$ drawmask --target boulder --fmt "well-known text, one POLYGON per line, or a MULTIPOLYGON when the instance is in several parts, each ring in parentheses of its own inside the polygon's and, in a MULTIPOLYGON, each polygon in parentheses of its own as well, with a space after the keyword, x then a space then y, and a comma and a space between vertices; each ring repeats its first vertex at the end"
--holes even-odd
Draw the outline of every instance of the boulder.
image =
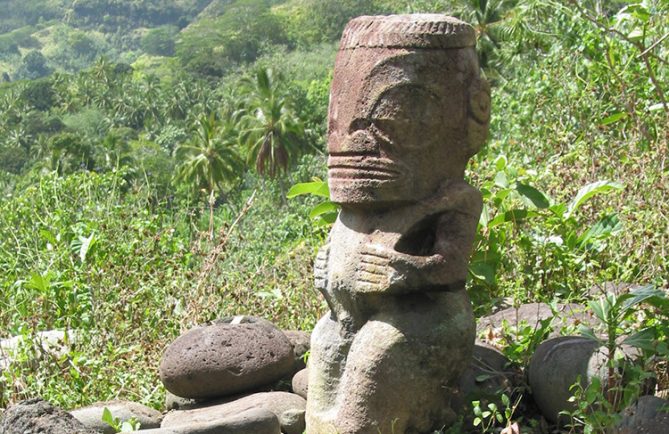
POLYGON ((295 372, 305 368, 306 366, 304 359, 305 355, 310 349, 310 343, 311 335, 309 332, 297 330, 288 330, 283 332, 291 343, 295 357, 295 372))
POLYGON ((92 405, 70 411, 70 414, 87 427, 105 434, 115 434, 115 430, 105 422, 102 421, 103 413, 105 408, 109 409, 113 418, 118 419, 122 422, 127 421, 133 418, 139 422, 142 429, 151 428, 158 428, 162 419, 162 414, 154 409, 148 407, 134 402, 124 401, 110 401, 106 402, 96 403, 92 405))
POLYGON ((473 352, 471 363, 459 381, 458 393, 454 399, 453 408, 466 415, 471 414, 471 401, 481 401, 484 406, 488 403, 496 403, 501 409, 501 394, 505 393, 510 397, 521 376, 520 370, 512 368, 508 359, 497 349, 484 343, 476 343, 473 352))
POLYGON ((257 409, 269 411, 276 415, 281 425, 281 431, 287 434, 302 434, 305 428, 304 416, 306 405, 306 400, 295 394, 284 392, 264 392, 246 396, 230 402, 209 405, 195 409, 174 411, 168 413, 161 424, 161 428, 170 428, 194 424, 207 424, 217 420, 226 418, 253 409, 257 409))
POLYGON ((499 329, 501 329, 505 321, 511 327, 518 327, 524 324, 534 328, 540 328, 540 322, 546 319, 552 318, 550 337, 560 336, 562 328, 572 328, 581 324, 592 326, 598 324, 598 320, 588 309, 581 305, 573 303, 557 305, 557 315, 554 314, 550 306, 545 303, 530 303, 515 307, 506 308, 491 315, 480 318, 477 324, 477 335, 486 335, 499 329))
POLYGON ((251 317, 233 317, 227 322, 220 320, 211 325, 192 329, 175 340, 167 349, 160 365, 160 377, 167 390, 178 396, 188 398, 215 398, 253 390, 272 383, 289 374, 294 364, 294 356, 291 343, 283 332, 268 322, 251 317))
POLYGON ((292 381, 292 392, 306 399, 307 399, 308 385, 308 369, 306 368, 299 371, 293 376, 292 381))
POLYGON ((611 434, 662 434, 669 433, 669 401, 653 396, 642 396, 632 405, 623 411, 623 418, 619 425, 611 431, 611 434))
POLYGON ((558 415, 562 411, 572 411, 576 408, 574 403, 567 401, 573 394, 570 390, 571 386, 577 382, 579 377, 583 388, 587 387, 594 375, 604 379, 606 372, 606 357, 604 349, 598 342, 584 337, 565 336, 549 339, 538 346, 531 359, 528 370, 528 379, 534 400, 546 419, 552 422, 566 423, 567 419, 558 415))
POLYGON ((0 434, 27 434, 31 433, 48 434, 100 434, 95 431, 87 427, 77 420, 71 415, 65 411, 40 398, 23 401, 9 408, 4 413, 0 425, 0 434))
POLYGON ((261 409, 251 409, 241 413, 200 423, 189 423, 184 425, 154 429, 142 430, 141 434, 280 434, 281 432, 279 421, 275 414, 270 411, 261 409))

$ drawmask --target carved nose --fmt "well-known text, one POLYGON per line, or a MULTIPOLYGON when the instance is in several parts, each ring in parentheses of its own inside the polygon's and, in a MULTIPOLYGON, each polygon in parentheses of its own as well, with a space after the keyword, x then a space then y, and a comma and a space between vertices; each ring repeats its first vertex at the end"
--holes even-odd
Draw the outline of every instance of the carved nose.
POLYGON ((350 154, 378 154, 379 152, 378 144, 372 135, 366 131, 362 130, 358 130, 346 137, 340 147, 340 152, 350 154))

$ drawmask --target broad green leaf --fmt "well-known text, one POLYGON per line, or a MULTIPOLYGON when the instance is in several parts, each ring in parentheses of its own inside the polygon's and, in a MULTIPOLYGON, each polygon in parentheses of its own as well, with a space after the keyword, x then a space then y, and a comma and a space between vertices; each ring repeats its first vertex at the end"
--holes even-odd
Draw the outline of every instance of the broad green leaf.
POLYGON ((329 213, 336 213, 338 209, 337 205, 331 202, 327 201, 319 204, 310 211, 309 215, 311 218, 315 218, 324 214, 329 213))
POLYGON ((507 188, 508 186, 508 181, 505 173, 501 171, 499 173, 498 171, 494 179, 494 184, 499 187, 503 188, 507 188))
POLYGON ((488 210, 488 206, 485 204, 483 204, 482 211, 480 215, 479 222, 481 226, 481 227, 486 228, 488 225, 489 221, 488 210))
POLYGON ((497 215, 496 217, 489 222, 489 227, 494 227, 506 222, 510 222, 517 223, 521 222, 527 218, 537 214, 524 209, 515 209, 513 210, 507 211, 502 214, 497 215))
POLYGON ((329 225, 333 224, 336 220, 338 215, 338 211, 333 211, 335 212, 327 212, 318 216, 320 220, 319 225, 329 225))
POLYGON ((606 237, 622 229, 622 225, 616 214, 610 214, 605 216, 596 223, 578 238, 577 244, 581 247, 588 247, 588 244, 592 241, 606 237))
POLYGON ((286 195, 287 198, 293 198, 299 195, 312 194, 318 196, 329 198, 329 192, 328 185, 326 181, 317 180, 312 182, 300 183, 296 184, 291 187, 286 195))
POLYGON ((625 300, 622 309, 627 310, 634 306, 644 302, 651 305, 664 310, 665 314, 669 313, 669 299, 665 293, 662 290, 654 288, 651 284, 631 291, 628 295, 631 296, 625 300))
POLYGON ((101 420, 106 423, 111 427, 115 429, 117 428, 118 424, 118 420, 114 418, 110 410, 106 407, 103 410, 103 412, 101 420))
POLYGON ((619 121, 619 120, 623 119, 628 115, 624 112, 617 112, 613 114, 606 117, 600 121, 600 125, 604 126, 612 124, 619 121))
POLYGON ((655 333, 655 328, 646 328, 625 338, 622 343, 645 350, 649 350, 649 351, 654 349, 655 333))
POLYGON ((499 155, 495 160, 494 164, 497 170, 497 171, 501 171, 506 168, 507 164, 507 159, 505 155, 499 155))
POLYGON ((496 280, 496 275, 494 267, 488 263, 484 262, 472 262, 470 264, 469 271, 474 278, 478 280, 482 281, 491 286, 495 284, 496 280))
POLYGON ((567 218, 571 216, 577 209, 594 196, 614 191, 621 191, 625 187, 621 184, 616 182, 606 180, 602 180, 586 185, 580 189, 575 197, 569 205, 566 215, 567 218))
POLYGON ((47 293, 51 286, 51 276, 49 273, 42 275, 36 272, 32 272, 29 280, 26 285, 30 288, 38 291, 42 293, 47 293))
POLYGON ((545 195, 541 192, 535 188, 527 184, 516 182, 516 188, 517 192, 523 196, 531 201, 531 202, 536 208, 541 209, 548 208, 550 205, 549 201, 545 195))
POLYGON ((607 322, 607 319, 605 303, 603 300, 596 300, 588 303, 589 306, 597 317, 600 320, 605 323, 607 322))

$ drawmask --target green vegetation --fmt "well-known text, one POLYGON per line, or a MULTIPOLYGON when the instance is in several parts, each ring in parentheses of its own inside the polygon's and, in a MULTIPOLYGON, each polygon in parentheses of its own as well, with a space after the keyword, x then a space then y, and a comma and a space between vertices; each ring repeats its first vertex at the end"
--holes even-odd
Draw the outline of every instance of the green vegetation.
MULTIPOLYGON (((649 373, 666 388, 667 305, 654 299, 601 298, 595 289, 607 282, 630 282, 666 289, 669 285, 669 197, 667 157, 669 137, 669 22, 667 1, 500 0, 496 1, 434 0, 327 1, 323 0, 185 0, 163 1, 101 0, 7 0, 0 25, 0 338, 52 329, 73 330, 69 353, 58 357, 42 353, 40 345, 25 345, 19 361, 0 373, 0 406, 36 394, 67 407, 120 397, 161 407, 164 393, 155 372, 165 345, 189 326, 240 312, 265 317, 284 327, 310 329, 325 307, 312 286, 311 263, 334 215, 324 187, 327 100, 337 38, 349 17, 372 13, 447 12, 467 19, 477 28, 481 63, 493 89, 493 116, 489 143, 471 162, 468 181, 482 191, 485 203, 468 287, 480 316, 498 307, 536 301, 595 303, 614 335, 637 336, 645 358, 636 380, 649 373)), ((507 395, 505 408, 480 407, 480 427, 508 426, 518 416, 516 396, 507 395)), ((526 359, 540 339, 527 329, 506 351, 514 361, 526 359)), ((597 393, 576 390, 586 421, 591 397, 613 397, 605 380, 597 393)), ((609 416, 621 402, 599 409, 609 416)), ((639 391, 630 386, 625 400, 639 391)))

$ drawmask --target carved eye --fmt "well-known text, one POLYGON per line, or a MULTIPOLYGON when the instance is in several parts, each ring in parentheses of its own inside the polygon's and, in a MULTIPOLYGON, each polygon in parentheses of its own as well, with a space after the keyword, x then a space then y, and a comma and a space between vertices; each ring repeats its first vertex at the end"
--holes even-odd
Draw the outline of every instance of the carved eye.
POLYGON ((426 145, 425 138, 439 133, 444 121, 443 103, 435 94, 422 87, 411 85, 402 85, 391 89, 383 93, 378 99, 371 116, 372 122, 383 135, 393 143, 398 143, 405 147, 420 147, 426 145))

